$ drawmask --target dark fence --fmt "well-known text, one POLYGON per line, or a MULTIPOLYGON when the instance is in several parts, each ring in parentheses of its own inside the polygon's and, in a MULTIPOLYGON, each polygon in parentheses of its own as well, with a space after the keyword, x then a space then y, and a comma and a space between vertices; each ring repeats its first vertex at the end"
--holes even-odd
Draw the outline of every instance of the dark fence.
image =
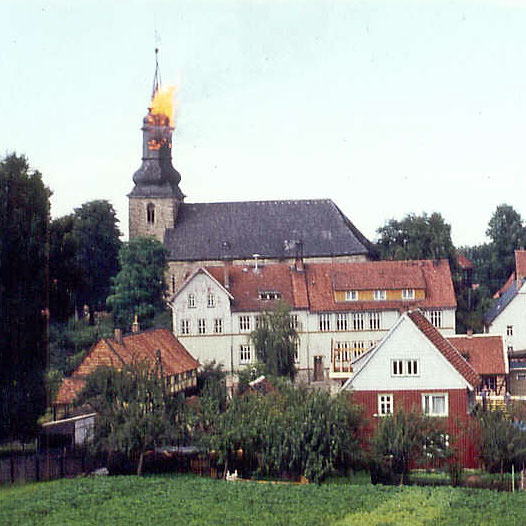
POLYGON ((51 480, 60 478, 76 476, 91 470, 95 467, 92 460, 84 452, 76 451, 69 451, 65 449, 61 451, 53 450, 47 452, 32 454, 17 453, 7 456, 0 457, 0 484, 7 483, 19 483, 51 480))

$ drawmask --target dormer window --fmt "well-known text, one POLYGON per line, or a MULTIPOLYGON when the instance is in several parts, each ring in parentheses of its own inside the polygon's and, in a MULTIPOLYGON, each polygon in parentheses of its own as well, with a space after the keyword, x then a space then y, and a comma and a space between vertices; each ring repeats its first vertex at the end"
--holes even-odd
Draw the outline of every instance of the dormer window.
POLYGON ((374 300, 377 301, 385 301, 386 299, 386 290, 375 290, 374 293, 374 300))
POLYGON ((415 290, 413 289, 403 289, 402 292, 402 299, 405 300, 414 300, 415 298, 415 290))
POLYGON ((151 225, 155 224, 155 205, 152 203, 148 203, 146 211, 147 213, 147 223, 151 225))
POLYGON ((358 301, 358 291, 356 290, 349 290, 345 291, 345 301, 358 301))
POLYGON ((281 293, 276 291, 260 291, 259 294, 259 299, 262 300, 277 300, 281 298, 281 293))

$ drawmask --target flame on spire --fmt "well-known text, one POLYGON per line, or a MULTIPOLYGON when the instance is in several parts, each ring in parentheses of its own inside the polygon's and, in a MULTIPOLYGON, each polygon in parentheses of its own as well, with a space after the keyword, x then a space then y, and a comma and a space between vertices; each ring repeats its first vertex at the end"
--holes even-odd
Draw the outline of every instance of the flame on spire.
POLYGON ((169 125, 174 126, 174 95, 176 90, 175 86, 171 86, 163 87, 159 85, 154 92, 152 99, 150 110, 152 115, 158 115, 166 117, 169 119, 169 125))

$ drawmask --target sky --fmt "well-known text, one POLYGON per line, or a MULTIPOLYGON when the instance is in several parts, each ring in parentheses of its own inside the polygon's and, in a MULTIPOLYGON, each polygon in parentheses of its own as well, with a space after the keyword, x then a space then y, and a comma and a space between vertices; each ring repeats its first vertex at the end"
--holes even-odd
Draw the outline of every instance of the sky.
POLYGON ((181 186, 188 202, 330 198, 371 241, 388 219, 438 211, 452 227, 452 239, 457 246, 483 244, 488 222, 498 204, 508 203, 526 218, 526 132, 526 2, 507 0, 432 1, 364 0, 105 0, 0 0, 0 157, 13 152, 25 155, 52 191, 52 217, 61 217, 89 200, 107 199, 115 206, 123 235, 128 235, 127 195, 133 188, 132 176, 141 164, 141 124, 150 101, 155 64, 154 50, 157 45, 163 85, 177 85, 177 110, 172 161, 182 176, 181 186))

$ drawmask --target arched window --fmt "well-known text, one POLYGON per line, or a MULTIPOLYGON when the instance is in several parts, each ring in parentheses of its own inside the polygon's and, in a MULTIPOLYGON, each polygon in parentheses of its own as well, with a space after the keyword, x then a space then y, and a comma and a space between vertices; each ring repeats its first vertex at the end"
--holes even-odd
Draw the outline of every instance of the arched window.
POLYGON ((155 222, 155 206, 153 203, 149 203, 147 206, 147 223, 150 224, 154 224, 155 222))

